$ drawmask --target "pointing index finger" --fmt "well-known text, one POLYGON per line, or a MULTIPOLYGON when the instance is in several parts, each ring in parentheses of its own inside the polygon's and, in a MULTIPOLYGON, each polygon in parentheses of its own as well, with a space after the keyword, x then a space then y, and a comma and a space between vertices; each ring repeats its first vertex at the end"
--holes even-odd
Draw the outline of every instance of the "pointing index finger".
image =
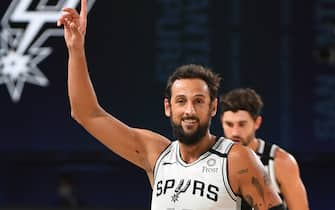
POLYGON ((81 0, 81 7, 80 16, 82 17, 86 17, 87 15, 87 0, 81 0))

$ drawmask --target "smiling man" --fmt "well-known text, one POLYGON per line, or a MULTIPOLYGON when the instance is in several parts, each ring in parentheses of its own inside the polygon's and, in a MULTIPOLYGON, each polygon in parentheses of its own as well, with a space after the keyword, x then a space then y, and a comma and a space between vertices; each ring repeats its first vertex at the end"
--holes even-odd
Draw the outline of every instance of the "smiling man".
MULTIPOLYGON (((86 30, 87 16, 86 0, 82 0, 80 15, 73 8, 65 8, 64 12, 58 21, 58 25, 64 25, 64 35, 69 54, 68 69, 68 91, 72 117, 97 139, 112 151, 145 171, 153 189, 151 210, 163 210, 170 209, 181 210, 185 209, 194 210, 217 209, 236 210, 240 209, 240 198, 247 200, 248 204, 259 210, 282 210, 281 199, 275 192, 262 165, 251 150, 224 138, 220 138, 212 134, 209 129, 211 120, 217 111, 217 94, 219 86, 220 77, 209 69, 199 65, 192 64, 180 66, 168 79, 164 101, 165 115, 170 118, 171 123, 176 140, 172 141, 161 135, 150 130, 130 127, 105 111, 99 104, 90 78, 86 60, 84 43, 86 30)), ((110 177, 114 179, 119 177, 110 177)))

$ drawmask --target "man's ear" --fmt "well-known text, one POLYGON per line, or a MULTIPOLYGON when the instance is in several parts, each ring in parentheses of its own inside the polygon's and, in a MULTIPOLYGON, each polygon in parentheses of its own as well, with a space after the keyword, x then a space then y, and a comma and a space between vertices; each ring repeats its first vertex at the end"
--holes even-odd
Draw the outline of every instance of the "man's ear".
POLYGON ((262 121, 262 117, 260 116, 258 116, 255 121, 255 126, 256 130, 260 128, 262 121))
POLYGON ((172 116, 171 115, 171 107, 168 99, 166 98, 164 98, 164 103, 165 115, 168 117, 172 116))
POLYGON ((212 105, 211 112, 211 116, 214 117, 216 115, 217 111, 218 103, 218 99, 216 98, 212 103, 211 107, 212 105))

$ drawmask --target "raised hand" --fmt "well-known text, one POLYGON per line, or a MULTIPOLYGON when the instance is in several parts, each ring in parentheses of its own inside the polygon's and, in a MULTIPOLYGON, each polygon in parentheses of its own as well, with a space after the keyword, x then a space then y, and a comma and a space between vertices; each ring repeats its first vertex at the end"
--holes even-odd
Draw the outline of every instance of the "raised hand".
POLYGON ((81 10, 79 15, 75 9, 71 8, 65 8, 63 9, 63 13, 60 17, 57 22, 57 26, 59 26, 63 25, 64 27, 64 36, 66 43, 67 47, 70 49, 79 48, 83 47, 85 39, 86 28, 87 24, 87 0, 81 0, 81 10))

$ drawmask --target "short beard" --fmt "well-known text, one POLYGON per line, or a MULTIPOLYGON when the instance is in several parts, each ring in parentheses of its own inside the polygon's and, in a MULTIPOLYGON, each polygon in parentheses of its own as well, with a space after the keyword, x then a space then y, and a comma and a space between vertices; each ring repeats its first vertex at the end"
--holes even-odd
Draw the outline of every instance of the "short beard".
POLYGON ((245 146, 249 146, 254 137, 254 135, 250 136, 247 136, 246 138, 246 142, 243 144, 241 145, 245 146))
POLYGON ((198 128, 194 133, 190 134, 186 134, 183 129, 180 123, 179 125, 173 122, 171 118, 170 122, 172 127, 174 137, 180 142, 188 146, 197 144, 206 134, 208 131, 210 124, 210 120, 208 123, 204 124, 200 124, 198 128))

